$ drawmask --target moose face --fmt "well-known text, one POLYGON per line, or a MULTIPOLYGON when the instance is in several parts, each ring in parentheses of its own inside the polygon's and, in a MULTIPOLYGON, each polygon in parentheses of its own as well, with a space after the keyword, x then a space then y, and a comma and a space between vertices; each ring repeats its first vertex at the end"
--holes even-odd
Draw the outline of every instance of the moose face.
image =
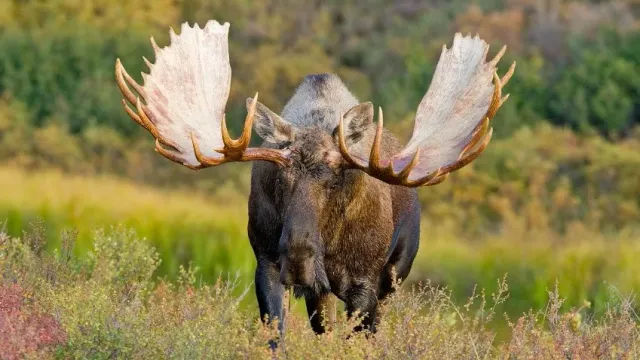
POLYGON ((299 132, 290 147, 292 163, 278 172, 277 185, 283 211, 283 228, 279 244, 281 269, 280 280, 284 285, 295 285, 325 291, 329 290, 328 282, 324 273, 322 236, 320 220, 328 209, 328 204, 332 202, 332 197, 339 196, 344 179, 343 163, 339 152, 332 138, 318 129, 306 129, 299 132))

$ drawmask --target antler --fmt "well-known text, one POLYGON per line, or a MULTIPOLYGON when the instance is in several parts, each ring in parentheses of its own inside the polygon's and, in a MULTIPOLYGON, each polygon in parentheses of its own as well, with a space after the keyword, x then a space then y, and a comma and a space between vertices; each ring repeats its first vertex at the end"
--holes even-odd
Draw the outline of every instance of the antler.
POLYGON ((489 122, 510 95, 502 96, 502 89, 513 75, 515 68, 515 61, 501 79, 497 74, 496 65, 506 51, 505 45, 492 61, 485 62, 489 47, 487 43, 477 36, 473 38, 456 33, 452 48, 448 49, 444 46, 430 87, 418 108, 412 137, 404 149, 387 160, 380 159, 380 148, 383 126, 383 114, 380 108, 376 133, 369 157, 349 153, 344 136, 344 121, 341 117, 338 130, 340 149, 343 156, 350 164, 387 183, 411 187, 435 185, 445 180, 450 173, 463 167, 477 158, 487 146, 492 136, 492 130, 489 126, 489 122))
POLYGON ((125 110, 132 119, 151 133, 156 140, 155 149, 163 156, 194 170, 234 161, 267 160, 284 166, 289 162, 288 151, 268 148, 249 148, 253 121, 258 95, 254 97, 246 117, 242 134, 238 139, 231 139, 227 128, 224 111, 230 90, 231 72, 228 51, 228 37, 229 23, 221 25, 216 21, 209 21, 202 30, 196 23, 192 29, 187 23, 182 24, 180 36, 170 31, 171 45, 161 49, 151 37, 151 41, 156 57, 156 63, 152 64, 144 57, 145 62, 150 69, 150 74, 141 73, 145 84, 140 86, 126 71, 118 58, 116 62, 115 71, 117 83, 125 98, 122 102, 125 110), (127 102, 135 106, 134 111, 127 102), (139 97, 144 98, 144 105, 139 97), (135 95, 131 88, 139 95, 135 95))

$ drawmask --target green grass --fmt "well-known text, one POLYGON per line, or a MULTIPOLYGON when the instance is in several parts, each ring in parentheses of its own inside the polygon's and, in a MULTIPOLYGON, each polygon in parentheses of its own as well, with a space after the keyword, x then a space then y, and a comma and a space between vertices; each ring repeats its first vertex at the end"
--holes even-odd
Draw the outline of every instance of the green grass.
POLYGON ((233 193, 229 198, 212 201, 196 194, 179 191, 159 191, 109 177, 95 177, 69 176, 55 171, 27 172, 13 168, 0 168, 0 219, 7 219, 7 232, 17 237, 36 218, 42 218, 50 235, 59 235, 63 229, 77 229, 79 233, 77 250, 80 254, 92 248, 92 233, 96 228, 120 225, 136 229, 137 233, 152 243, 158 250, 162 258, 159 273, 175 278, 179 265, 187 265, 190 260, 201 267, 203 275, 209 281, 217 277, 221 271, 236 270, 243 274, 250 272, 255 263, 246 235, 246 199, 233 193))

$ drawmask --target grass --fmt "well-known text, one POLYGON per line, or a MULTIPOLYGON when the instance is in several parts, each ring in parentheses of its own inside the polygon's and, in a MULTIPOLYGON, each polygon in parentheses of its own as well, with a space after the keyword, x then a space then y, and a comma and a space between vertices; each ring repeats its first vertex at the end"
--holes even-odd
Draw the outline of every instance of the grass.
POLYGON ((244 288, 236 281, 223 281, 197 286, 197 273, 191 268, 183 269, 175 282, 154 281, 153 276, 161 257, 147 242, 139 240, 134 232, 122 229, 95 232, 93 237, 94 249, 82 257, 73 256, 75 233, 67 232, 53 254, 43 250, 47 241, 44 229, 38 226, 18 240, 0 233, 0 320, 0 359, 32 358, 44 359, 57 358, 109 359, 116 358, 155 358, 278 359, 292 358, 335 359, 542 359, 598 359, 605 358, 630 359, 640 357, 640 330, 633 302, 614 291, 609 293, 606 310, 595 315, 586 314, 589 304, 563 311, 559 289, 549 292, 546 307, 507 320, 510 336, 506 341, 498 341, 492 326, 500 316, 499 306, 510 301, 507 281, 497 280, 498 289, 490 296, 481 291, 474 292, 464 304, 456 305, 449 291, 428 284, 410 289, 405 285, 381 306, 383 319, 376 335, 350 333, 359 319, 347 319, 342 312, 327 334, 320 336, 313 335, 305 317, 291 312, 286 318, 286 332, 280 337, 275 326, 262 326, 254 311, 240 305, 245 292, 235 296, 237 287, 244 288), (274 352, 267 346, 270 340, 277 341, 278 347, 274 352))
POLYGON ((230 190, 227 198, 218 197, 215 201, 195 193, 180 191, 159 191, 108 176, 97 177, 70 176, 54 170, 30 172, 8 167, 0 167, 0 219, 7 219, 7 233, 17 236, 37 218, 43 219, 47 226, 46 230, 54 239, 64 229, 75 229, 79 231, 77 249, 78 253, 84 253, 93 247, 92 238, 93 229, 118 224, 136 229, 139 235, 150 240, 158 250, 163 260, 158 272, 175 278, 180 265, 186 266, 191 260, 202 269, 203 276, 208 280, 215 279, 220 273, 233 268, 244 274, 251 272, 255 262, 246 237, 246 227, 247 215, 245 198, 230 190))

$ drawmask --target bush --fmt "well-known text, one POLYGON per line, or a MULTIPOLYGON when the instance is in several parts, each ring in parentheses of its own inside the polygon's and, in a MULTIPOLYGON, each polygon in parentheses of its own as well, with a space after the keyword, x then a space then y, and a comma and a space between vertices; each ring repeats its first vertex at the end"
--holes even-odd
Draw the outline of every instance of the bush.
POLYGON ((68 233, 65 246, 53 255, 38 250, 46 240, 37 225, 34 232, 19 240, 0 233, 0 317, 0 355, 4 358, 32 357, 49 358, 313 358, 340 359, 381 358, 397 359, 490 358, 548 358, 565 357, 585 359, 640 355, 640 335, 632 302, 612 295, 607 312, 586 318, 583 311, 588 305, 565 312, 560 311, 562 302, 557 289, 549 294, 549 302, 545 311, 531 311, 511 323, 511 337, 503 342, 497 340, 493 326, 499 305, 509 300, 506 279, 498 281, 496 291, 488 297, 484 291, 472 294, 465 306, 455 306, 449 291, 428 284, 410 289, 399 288, 381 307, 382 321, 375 336, 364 333, 350 334, 358 319, 347 319, 342 312, 327 334, 316 337, 304 316, 293 311, 286 316, 286 330, 281 338, 277 331, 277 321, 271 326, 263 326, 256 317, 257 310, 241 308, 240 302, 246 291, 238 297, 231 294, 236 282, 219 280, 211 285, 198 283, 196 268, 183 269, 178 282, 152 281, 150 275, 157 266, 157 253, 128 230, 116 229, 95 232, 95 248, 89 258, 82 259, 69 256, 74 233, 68 233), (278 347, 273 353, 268 346, 269 339, 277 340, 278 347))

